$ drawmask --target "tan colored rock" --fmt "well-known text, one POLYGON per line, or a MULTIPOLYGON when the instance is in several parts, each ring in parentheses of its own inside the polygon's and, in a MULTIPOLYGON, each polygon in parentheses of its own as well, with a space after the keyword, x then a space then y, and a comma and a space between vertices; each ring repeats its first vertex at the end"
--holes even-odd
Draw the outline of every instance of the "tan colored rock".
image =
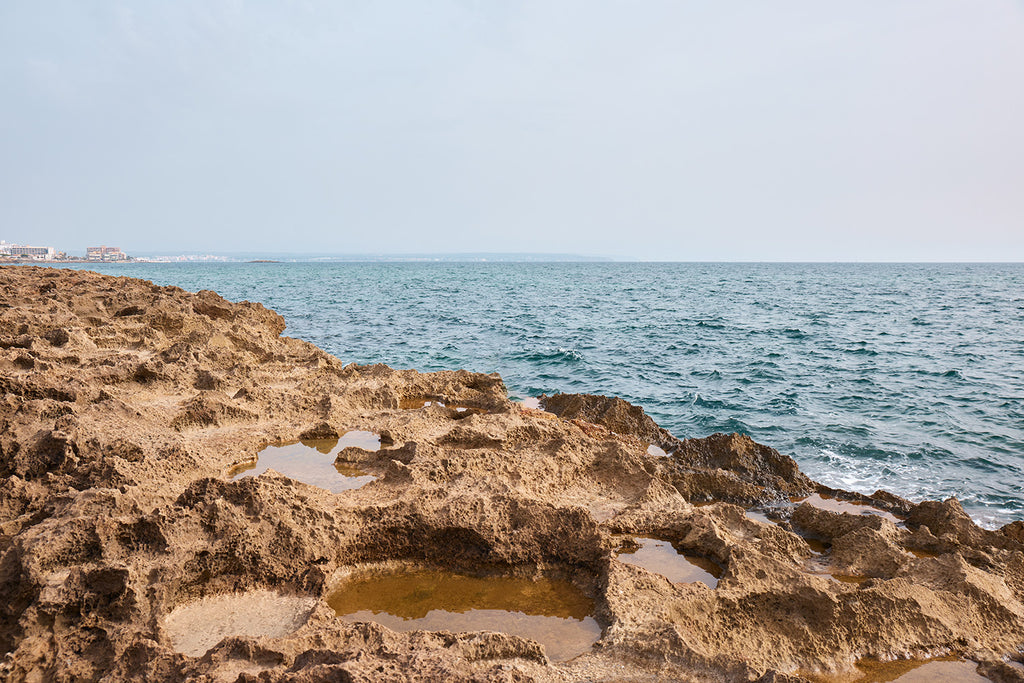
POLYGON ((308 343, 282 336, 284 319, 260 305, 87 272, 0 267, 0 670, 7 680, 302 681, 351 680, 580 681, 587 680, 796 681, 809 672, 850 674, 858 657, 922 657, 949 652, 975 658, 1004 679, 1017 670, 1005 662, 1024 647, 1024 550, 1018 525, 993 533, 976 527, 955 501, 914 504, 881 491, 868 500, 907 519, 903 526, 876 515, 854 515, 787 504, 787 498, 825 490, 801 474, 792 459, 738 434, 678 441, 626 401, 590 396, 551 396, 545 405, 563 417, 510 404, 499 376, 464 372, 423 373, 344 364, 308 343), (427 564, 470 573, 558 574, 592 596, 603 636, 592 651, 566 663, 551 663, 536 641, 499 633, 396 632, 374 624, 337 620, 324 597, 352 566, 427 564), (268 444, 338 437, 352 429, 380 434, 380 451, 349 448, 341 453, 377 479, 337 495, 274 472, 231 480, 231 467, 254 460, 268 444), (662 538, 716 562, 725 570, 715 589, 700 583, 674 584, 659 574, 615 559, 622 534, 662 538), (245 621, 246 609, 266 603, 283 610, 287 628, 245 621), (213 637, 182 653, 174 614, 188 616, 186 630, 213 637), (743 506, 758 504, 779 510, 779 524, 751 519, 743 506), (835 580, 829 574, 857 573, 872 577, 858 585, 835 580), (205 619, 238 605, 236 616, 204 627, 205 619), (666 458, 647 455, 651 443, 667 451, 666 458), (826 543, 819 553, 801 533, 826 543))

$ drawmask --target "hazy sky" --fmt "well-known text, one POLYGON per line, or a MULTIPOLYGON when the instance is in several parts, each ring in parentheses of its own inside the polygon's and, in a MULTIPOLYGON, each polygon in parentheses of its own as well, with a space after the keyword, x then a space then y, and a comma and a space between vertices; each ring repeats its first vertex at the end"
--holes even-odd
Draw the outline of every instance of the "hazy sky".
POLYGON ((0 238, 82 252, 87 244, 114 244, 128 251, 455 252, 562 252, 664 260, 1024 260, 1024 0, 869 0, 842 2, 474 1, 245 2, 241 0, 3 0, 0 4, 0 238))

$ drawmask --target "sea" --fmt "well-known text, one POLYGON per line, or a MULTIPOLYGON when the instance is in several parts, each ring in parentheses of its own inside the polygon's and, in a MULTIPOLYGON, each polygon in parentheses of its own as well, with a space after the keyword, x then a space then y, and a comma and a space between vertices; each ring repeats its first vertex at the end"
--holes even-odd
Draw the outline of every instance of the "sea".
POLYGON ((978 524, 991 529, 1024 516, 1024 264, 571 263, 362 262, 358 263, 138 263, 74 266, 195 290, 210 289, 231 300, 257 301, 285 316, 288 336, 306 339, 345 361, 427 371, 462 368, 501 375, 514 399, 564 392, 616 395, 639 406, 680 439, 740 431, 793 457, 810 477, 830 486, 867 493, 883 488, 915 501, 956 496, 978 524))

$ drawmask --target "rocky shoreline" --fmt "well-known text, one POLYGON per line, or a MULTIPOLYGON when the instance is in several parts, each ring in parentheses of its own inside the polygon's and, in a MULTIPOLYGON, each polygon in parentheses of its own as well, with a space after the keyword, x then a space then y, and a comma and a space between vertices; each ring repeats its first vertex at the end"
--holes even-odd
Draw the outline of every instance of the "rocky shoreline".
POLYGON ((3 384, 0 445, 0 672, 11 681, 177 680, 228 681, 410 680, 537 681, 631 680, 736 681, 861 680, 860 661, 954 656, 979 663, 978 673, 998 682, 1024 679, 1024 522, 989 531, 977 527, 954 500, 913 503, 881 490, 870 497, 827 488, 808 479, 790 458, 738 434, 679 441, 636 407, 618 399, 583 395, 546 396, 541 410, 510 402, 500 377, 463 371, 428 373, 346 364, 308 343, 282 336, 285 320, 262 306, 122 277, 36 267, 0 267, 0 380, 3 384), (536 641, 499 632, 394 631, 377 624, 339 619, 325 597, 355 570, 372 572, 382 567, 436 567, 482 576, 560 577, 590 597, 602 635, 590 651, 555 663, 536 641), (379 434, 381 449, 346 448, 346 456, 376 479, 357 489, 333 493, 269 470, 255 477, 231 479, 230 469, 254 460, 265 446, 305 439, 336 439, 353 429, 379 434), (186 653, 172 635, 183 609, 230 599, 247 600, 285 615, 256 635, 227 632, 209 648, 201 642, 186 653), (717 584, 673 583, 657 573, 619 560, 616 552, 639 537, 663 539, 722 568, 717 584), (870 507, 878 515, 844 512, 841 501, 870 507))

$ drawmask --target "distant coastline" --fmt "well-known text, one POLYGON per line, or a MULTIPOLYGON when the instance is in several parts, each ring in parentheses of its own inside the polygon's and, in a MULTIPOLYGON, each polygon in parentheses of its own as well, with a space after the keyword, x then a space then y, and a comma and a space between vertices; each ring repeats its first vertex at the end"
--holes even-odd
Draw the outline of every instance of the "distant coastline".
POLYGON ((468 262, 473 263, 496 262, 612 262, 616 260, 611 257, 553 253, 451 253, 429 254, 418 253, 404 254, 341 254, 269 252, 217 252, 209 254, 177 254, 156 252, 133 258, 137 262, 206 262, 265 263, 271 262, 286 263, 357 263, 376 262, 387 263, 468 262))

